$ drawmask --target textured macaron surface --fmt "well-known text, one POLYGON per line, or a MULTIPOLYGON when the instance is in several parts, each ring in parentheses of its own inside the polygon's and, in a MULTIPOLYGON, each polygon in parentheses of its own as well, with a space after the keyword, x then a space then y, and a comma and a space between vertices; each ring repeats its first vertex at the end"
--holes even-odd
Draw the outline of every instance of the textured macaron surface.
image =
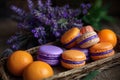
POLYGON ((73 27, 75 28, 72 28, 65 32, 61 38, 61 42, 64 44, 67 44, 68 43, 75 38, 79 36, 80 36, 80 32, 79 28, 73 27))
POLYGON ((89 50, 86 48, 74 47, 70 49, 73 50, 77 50, 81 51, 87 56, 89 56, 89 50))
POLYGON ((86 48, 74 47, 70 49, 72 50, 76 50, 81 51, 85 54, 87 59, 86 60, 86 61, 90 60, 90 54, 88 49, 86 48))
POLYGON ((81 61, 86 60, 86 57, 84 53, 80 51, 76 50, 67 50, 65 51, 64 51, 62 55, 62 59, 73 61, 81 61))
POLYGON ((86 61, 85 62, 86 58, 86 57, 84 53, 80 51, 76 50, 67 50, 63 52, 61 62, 62 66, 68 69, 70 69, 80 67, 84 65, 85 65, 86 61))
POLYGON ((115 54, 115 51, 113 49, 113 45, 111 43, 107 42, 101 42, 96 44, 90 48, 91 58, 94 60, 96 60, 104 58, 111 56, 115 54))
POLYGON ((60 47, 52 45, 43 45, 39 47, 38 56, 37 54, 37 59, 48 63, 49 64, 53 66, 59 64, 60 57, 63 52, 63 51, 60 47))
POLYGON ((99 42, 99 38, 96 32, 92 31, 93 32, 88 32, 80 36, 77 40, 77 44, 82 48, 87 48, 99 42))
POLYGON ((90 53, 96 53, 94 54, 98 53, 103 52, 105 51, 110 52, 113 48, 112 44, 108 42, 101 42, 97 44, 96 44, 90 48, 90 53))
POLYGON ((59 47, 52 45, 43 45, 39 47, 39 53, 37 54, 41 54, 49 57, 50 56, 51 58, 51 56, 55 57, 61 54, 62 54, 63 50, 59 47))
POLYGON ((87 32, 91 32, 95 30, 91 27, 93 26, 87 25, 89 26, 85 26, 80 29, 80 32, 83 34, 87 32))

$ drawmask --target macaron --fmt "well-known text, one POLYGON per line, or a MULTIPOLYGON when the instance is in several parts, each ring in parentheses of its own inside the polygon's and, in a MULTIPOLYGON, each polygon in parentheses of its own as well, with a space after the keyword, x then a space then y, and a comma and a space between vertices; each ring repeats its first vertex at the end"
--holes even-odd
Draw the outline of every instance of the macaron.
POLYGON ((72 48, 71 49, 71 50, 75 50, 82 51, 86 56, 86 61, 89 61, 90 60, 90 56, 89 49, 86 48, 74 47, 72 48))
POLYGON ((93 60, 97 60, 105 58, 111 56, 115 54, 115 50, 114 52, 113 47, 111 43, 107 42, 101 42, 96 44, 90 48, 91 57, 93 60))
POLYGON ((37 59, 45 62, 51 65, 51 66, 55 66, 59 64, 60 60, 60 57, 63 52, 63 48, 62 50, 60 47, 52 45, 42 45, 41 47, 40 45, 38 52, 37 59))
POLYGON ((76 40, 80 35, 80 29, 76 27, 74 27, 70 29, 63 34, 61 38, 61 43, 67 48, 71 48, 76 45, 76 40))
POLYGON ((62 55, 61 64, 64 68, 71 69, 83 66, 84 64, 85 66, 86 61, 86 57, 84 53, 80 51, 76 50, 67 50, 63 52, 62 55))
POLYGON ((88 48, 99 42, 100 40, 96 32, 92 31, 93 32, 89 32, 82 34, 79 38, 78 37, 76 41, 78 46, 81 48, 88 48))
POLYGON ((85 26, 80 29, 80 31, 83 35, 84 33, 94 31, 93 27, 89 25, 85 26))

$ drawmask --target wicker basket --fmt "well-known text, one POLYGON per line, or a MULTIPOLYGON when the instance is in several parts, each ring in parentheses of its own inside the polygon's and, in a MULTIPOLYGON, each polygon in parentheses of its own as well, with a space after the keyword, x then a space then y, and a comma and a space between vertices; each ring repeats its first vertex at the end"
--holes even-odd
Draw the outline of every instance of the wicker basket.
MULTIPOLYGON (((60 66, 53 67, 54 71, 55 71, 55 75, 49 78, 45 79, 46 80, 78 80, 78 79, 80 80, 83 76, 87 75, 90 71, 96 70, 100 70, 101 71, 107 69, 108 69, 113 66, 120 64, 120 59, 119 61, 120 57, 120 52, 119 54, 120 48, 120 36, 117 36, 118 38, 117 37, 118 41, 117 46, 115 48, 116 54, 113 56, 99 60, 92 62, 88 63, 84 66, 82 67, 69 70, 67 70, 60 66)), ((5 63, 6 63, 7 57, 6 58, 2 58, 0 61, 0 73, 2 77, 3 80, 23 80, 22 77, 15 77, 13 76, 7 71, 5 63)), ((34 56, 35 56, 39 47, 39 46, 26 50, 29 52, 34 56)), ((51 44, 55 44, 53 45, 57 44, 58 45, 56 42, 54 43, 48 43, 51 44)))

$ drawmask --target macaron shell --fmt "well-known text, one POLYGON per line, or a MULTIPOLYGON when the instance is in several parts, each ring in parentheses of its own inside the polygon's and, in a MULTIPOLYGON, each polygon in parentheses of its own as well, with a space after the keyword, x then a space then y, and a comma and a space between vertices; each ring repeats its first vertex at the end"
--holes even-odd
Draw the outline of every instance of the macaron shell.
POLYGON ((106 54, 99 56, 91 56, 92 60, 97 60, 109 57, 114 55, 115 53, 114 49, 111 53, 106 54))
POLYGON ((89 61, 90 59, 90 54, 88 49, 86 48, 74 47, 69 50, 75 50, 82 51, 86 56, 86 61, 89 61))
POLYGON ((71 69, 79 67, 84 66, 86 62, 85 61, 81 64, 69 64, 62 61, 61 62, 61 63, 64 68, 71 69))
POLYGON ((70 44, 64 47, 68 48, 68 49, 73 47, 77 44, 75 40, 74 42, 73 42, 70 44))
POLYGON ((96 44, 90 48, 90 53, 94 53, 94 54, 102 52, 113 49, 113 47, 111 43, 107 42, 101 42, 97 44, 96 44))
POLYGON ((86 48, 74 47, 69 50, 76 50, 81 51, 87 56, 89 56, 89 50, 86 48))
POLYGON ((70 42, 72 40, 77 36, 79 36, 77 35, 81 33, 80 32, 79 28, 75 27, 72 28, 65 32, 61 38, 61 43, 66 44, 70 42))
POLYGON ((54 55, 60 55, 63 51, 60 47, 52 45, 43 45, 39 47, 39 48, 38 54, 42 54, 41 53, 43 54, 54 55))
POLYGON ((91 27, 93 26, 87 25, 89 26, 85 26, 80 29, 80 32, 83 34, 87 32, 91 32, 95 30, 91 27))
POLYGON ((62 58, 67 60, 76 61, 81 61, 86 60, 86 56, 83 52, 76 50, 67 50, 62 53, 62 58))
POLYGON ((78 46, 80 46, 81 48, 87 48, 99 42, 100 39, 99 38, 96 32, 93 31, 93 32, 88 32, 80 36, 77 40, 77 44, 78 44, 78 46), (90 37, 92 37, 92 39, 88 40, 87 39, 89 39, 90 37), (87 40, 86 42, 85 40, 87 40), (83 42, 84 40, 85 42, 83 42), (82 42, 83 42, 83 43, 82 42), (80 44, 81 43, 81 44, 80 44))

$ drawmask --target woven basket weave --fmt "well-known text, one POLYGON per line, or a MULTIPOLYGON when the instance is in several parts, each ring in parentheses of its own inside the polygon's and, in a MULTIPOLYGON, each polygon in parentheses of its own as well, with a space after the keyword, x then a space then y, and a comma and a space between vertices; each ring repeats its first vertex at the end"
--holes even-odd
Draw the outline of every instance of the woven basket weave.
MULTIPOLYGON (((69 70, 67 70, 60 66, 53 67, 54 71, 55 71, 55 75, 49 78, 45 79, 46 80, 78 80, 78 79, 80 80, 83 76, 87 75, 90 71, 97 70, 104 71, 102 70, 108 69, 113 66, 120 64, 120 59, 119 61, 120 57, 120 52, 119 54, 120 48, 120 36, 117 36, 118 42, 117 41, 117 46, 115 48, 116 54, 113 56, 99 60, 92 62, 88 63, 82 67, 69 70)), ((23 80, 22 77, 15 77, 10 74, 7 70, 6 67, 6 63, 5 65, 7 58, 8 57, 5 57, 1 59, 0 62, 0 73, 2 77, 3 80, 23 80)), ((38 45, 37 47, 33 47, 33 48, 26 50, 29 52, 34 56, 35 56, 39 47, 38 45)), ((48 43, 51 44, 55 44, 53 45, 57 44, 56 42, 54 43, 48 43)))

